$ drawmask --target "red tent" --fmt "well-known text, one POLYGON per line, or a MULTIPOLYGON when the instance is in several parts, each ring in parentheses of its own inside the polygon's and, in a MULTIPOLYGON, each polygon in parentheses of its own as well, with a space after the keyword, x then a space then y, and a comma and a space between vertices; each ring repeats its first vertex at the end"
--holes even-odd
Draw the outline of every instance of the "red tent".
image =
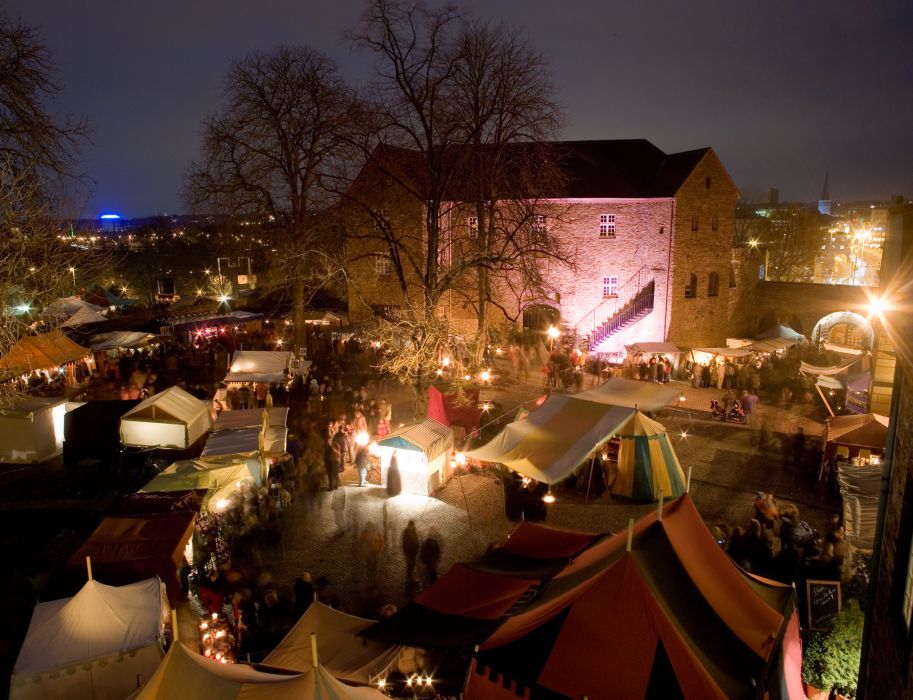
POLYGON ((482 412, 478 407, 479 395, 479 388, 465 388, 461 397, 454 393, 444 394, 433 385, 428 388, 428 417, 436 420, 447 426, 462 426, 469 434, 479 428, 482 412))
POLYGON ((480 648, 467 680, 466 696, 483 700, 516 697, 555 696, 601 698, 695 698, 767 697, 794 700, 804 699, 800 679, 801 656, 793 588, 750 575, 735 565, 716 544, 687 495, 667 504, 660 520, 655 512, 636 523, 631 551, 626 551, 626 532, 593 545, 560 571, 529 604, 507 618, 480 648))

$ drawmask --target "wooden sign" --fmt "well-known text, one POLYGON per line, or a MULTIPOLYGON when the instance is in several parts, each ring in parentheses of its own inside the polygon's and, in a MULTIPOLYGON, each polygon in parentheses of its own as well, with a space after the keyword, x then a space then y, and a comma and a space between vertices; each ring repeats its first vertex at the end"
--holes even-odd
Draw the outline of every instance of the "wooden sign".
POLYGON ((807 580, 808 628, 813 631, 829 631, 833 626, 835 620, 842 608, 842 594, 840 581, 815 580, 807 580))

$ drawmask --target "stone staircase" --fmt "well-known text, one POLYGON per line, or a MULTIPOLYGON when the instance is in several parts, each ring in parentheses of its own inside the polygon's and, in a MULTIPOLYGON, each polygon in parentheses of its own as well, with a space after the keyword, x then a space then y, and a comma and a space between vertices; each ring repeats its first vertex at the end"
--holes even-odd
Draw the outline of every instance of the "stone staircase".
POLYGON ((581 339, 581 345, 590 351, 599 351, 599 347, 613 336, 636 323, 652 312, 654 305, 655 281, 645 265, 618 289, 618 293, 614 298, 606 299, 585 315, 576 325, 577 337, 581 339))

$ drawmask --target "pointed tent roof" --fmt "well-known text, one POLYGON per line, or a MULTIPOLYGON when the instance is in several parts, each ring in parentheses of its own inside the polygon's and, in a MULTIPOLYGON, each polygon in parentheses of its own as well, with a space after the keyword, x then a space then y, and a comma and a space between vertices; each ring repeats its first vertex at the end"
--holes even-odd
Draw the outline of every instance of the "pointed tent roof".
POLYGON ((65 327, 74 327, 89 324, 103 322, 109 320, 104 316, 87 305, 82 307, 67 319, 62 325, 65 327))
POLYGON ((159 637, 163 613, 163 600, 160 580, 155 577, 124 586, 111 586, 90 579, 74 597, 36 604, 27 634, 13 671, 15 675, 26 675, 63 667, 79 661, 105 656, 109 654, 134 650, 156 642, 159 637))
POLYGON ((44 334, 33 336, 24 336, 6 353, 0 359, 0 379, 36 370, 59 366, 84 358, 89 354, 89 350, 73 342, 61 330, 54 330, 44 334))
POLYGON ((466 453, 468 457, 482 461, 500 463, 521 474, 537 481, 552 484, 563 480, 586 459, 587 455, 610 438, 633 414, 634 408, 599 403, 564 394, 551 394, 541 406, 532 411, 523 419, 507 424, 489 443, 466 453))
MULTIPOLYGON (((675 676, 664 681, 678 686, 684 698, 737 698, 752 692, 755 681, 763 688, 781 679, 767 676, 778 667, 769 663, 780 650, 787 621, 793 613, 794 592, 791 588, 750 575, 736 566, 716 544, 687 495, 666 504, 661 518, 654 512, 635 523, 632 552, 625 551, 626 532, 594 544, 549 581, 529 604, 507 618, 482 646, 469 679, 468 693, 479 698, 499 698, 500 687, 538 688, 571 697, 644 697, 649 684, 659 682, 656 664, 668 664, 675 676), (498 688, 493 690, 490 678, 497 678, 498 688)), ((799 678, 786 677, 790 698, 802 698, 799 678)))
POLYGON ((618 460, 618 474, 612 485, 611 492, 638 500, 657 500, 660 492, 667 497, 675 497, 685 493, 685 475, 668 435, 665 426, 637 411, 626 424, 617 430, 620 441, 618 460))
POLYGON ((383 674, 396 660, 400 652, 400 646, 362 639, 359 634, 365 629, 373 625, 375 621, 349 615, 314 600, 281 642, 263 661, 265 665, 303 672, 312 670, 311 633, 316 633, 320 663, 332 676, 343 681, 367 685, 383 674))
POLYGON ((92 304, 76 296, 69 296, 56 299, 43 312, 45 316, 57 318, 65 318, 71 316, 76 313, 81 309, 86 308, 101 313, 105 307, 92 304))
POLYGON ((680 390, 672 385, 656 384, 616 377, 595 388, 574 394, 576 399, 632 408, 637 408, 642 411, 657 411, 665 407, 679 395, 680 390))
POLYGON ((778 324, 769 328, 758 335, 758 339, 763 339, 780 338, 792 340, 799 342, 805 339, 805 336, 792 329, 791 327, 778 324))
POLYGON ((370 688, 348 686, 336 680, 321 664, 305 673, 290 675, 260 671, 243 664, 223 664, 194 653, 179 642, 173 645, 153 676, 134 697, 134 700, 173 700, 177 698, 184 700, 381 700, 386 697, 370 688))
POLYGON ((831 417, 827 419, 825 433, 826 442, 874 449, 885 450, 889 426, 889 418, 880 414, 871 413, 831 417))
POLYGON ((136 406, 122 416, 122 420, 129 419, 138 420, 172 420, 189 424, 193 422, 203 414, 209 414, 209 408, 207 403, 198 399, 179 387, 173 386, 142 401, 136 406))

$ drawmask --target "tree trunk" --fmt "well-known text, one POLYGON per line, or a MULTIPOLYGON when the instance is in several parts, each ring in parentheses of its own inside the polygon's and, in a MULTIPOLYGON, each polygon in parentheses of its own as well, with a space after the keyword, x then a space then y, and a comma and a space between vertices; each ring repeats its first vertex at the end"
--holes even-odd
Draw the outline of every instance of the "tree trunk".
POLYGON ((294 335, 294 346, 292 350, 297 353, 300 348, 306 347, 307 340, 306 327, 304 316, 305 310, 305 285, 304 281, 300 280, 294 283, 293 290, 293 313, 294 335))
POLYGON ((477 338, 474 361, 475 359, 476 366, 481 366, 488 341, 489 318, 488 307, 488 301, 490 289, 490 281, 488 268, 483 267, 477 268, 478 296, 479 297, 478 306, 477 323, 478 321, 477 338))

